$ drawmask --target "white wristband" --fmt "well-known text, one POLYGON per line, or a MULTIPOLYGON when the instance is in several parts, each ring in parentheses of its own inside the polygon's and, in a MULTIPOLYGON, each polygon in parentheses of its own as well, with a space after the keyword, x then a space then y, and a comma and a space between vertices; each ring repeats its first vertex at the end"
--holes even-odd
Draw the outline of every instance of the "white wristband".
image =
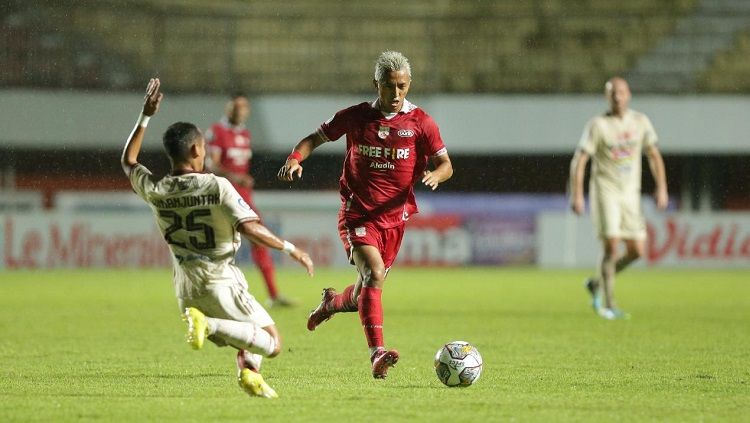
POLYGON ((295 245, 290 242, 285 240, 284 242, 282 251, 286 254, 289 255, 291 255, 296 249, 295 245))
POLYGON ((143 127, 143 128, 147 127, 148 123, 150 119, 150 116, 147 116, 142 113, 141 113, 139 117, 137 122, 138 126, 143 127))

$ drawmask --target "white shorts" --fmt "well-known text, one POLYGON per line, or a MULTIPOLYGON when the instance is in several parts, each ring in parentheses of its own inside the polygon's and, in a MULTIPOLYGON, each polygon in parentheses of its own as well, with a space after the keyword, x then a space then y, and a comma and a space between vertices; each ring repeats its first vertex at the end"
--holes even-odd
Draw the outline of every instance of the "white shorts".
POLYGON ((590 197, 590 208, 595 231, 600 239, 616 238, 622 239, 645 240, 647 235, 645 219, 640 206, 640 195, 603 194, 594 192, 590 197))

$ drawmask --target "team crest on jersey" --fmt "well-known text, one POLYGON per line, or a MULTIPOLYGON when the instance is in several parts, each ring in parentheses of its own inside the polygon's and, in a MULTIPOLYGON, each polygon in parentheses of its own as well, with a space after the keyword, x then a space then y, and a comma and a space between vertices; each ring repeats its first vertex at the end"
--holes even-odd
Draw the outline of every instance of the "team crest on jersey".
POLYGON ((355 230, 355 236, 360 237, 366 236, 366 227, 356 227, 355 230))
POLYGON ((378 135, 378 137, 382 139, 386 139, 388 136, 390 132, 390 127, 386 126, 379 126, 378 135))

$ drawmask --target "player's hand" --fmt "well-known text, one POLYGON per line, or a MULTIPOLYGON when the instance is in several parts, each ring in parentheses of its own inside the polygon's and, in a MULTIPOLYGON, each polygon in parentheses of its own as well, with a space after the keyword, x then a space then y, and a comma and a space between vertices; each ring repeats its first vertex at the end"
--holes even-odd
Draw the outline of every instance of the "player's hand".
POLYGON ((438 186, 440 181, 438 177, 434 175, 431 171, 428 170, 423 173, 422 183, 423 183, 428 186, 434 191, 438 186))
POLYGON ((299 162, 295 159, 288 159, 278 172, 277 177, 279 180, 286 181, 290 182, 294 180, 295 174, 297 179, 300 179, 302 175, 303 169, 299 162))
POLYGON ((571 208, 573 212, 577 215, 581 215, 584 213, 585 209, 585 205, 584 198, 581 196, 576 196, 571 202, 571 208))
POLYGON ((308 254, 303 250, 299 248, 295 248, 295 249, 290 255, 292 258, 306 268, 308 275, 312 277, 314 273, 314 265, 312 260, 308 254))
POLYGON ((657 190, 655 193, 655 199, 656 205, 659 210, 664 210, 667 208, 668 204, 668 195, 666 191, 667 190, 657 190))
POLYGON ((148 116, 152 116, 158 112, 159 107, 164 95, 160 91, 160 80, 157 78, 151 78, 148 84, 146 93, 144 99, 144 103, 142 111, 144 115, 148 116))

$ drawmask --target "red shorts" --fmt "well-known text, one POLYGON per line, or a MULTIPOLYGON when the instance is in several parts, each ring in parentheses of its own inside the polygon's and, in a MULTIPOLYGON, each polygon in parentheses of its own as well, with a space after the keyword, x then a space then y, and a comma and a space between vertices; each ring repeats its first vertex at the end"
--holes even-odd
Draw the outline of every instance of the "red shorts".
POLYGON ((389 269, 395 260, 401 245, 404 233, 405 225, 401 225, 391 228, 383 229, 370 222, 364 222, 360 221, 355 224, 339 218, 339 232, 341 240, 349 258, 349 262, 353 264, 352 256, 354 247, 362 245, 370 245, 376 247, 379 251, 384 264, 385 268, 389 269))

